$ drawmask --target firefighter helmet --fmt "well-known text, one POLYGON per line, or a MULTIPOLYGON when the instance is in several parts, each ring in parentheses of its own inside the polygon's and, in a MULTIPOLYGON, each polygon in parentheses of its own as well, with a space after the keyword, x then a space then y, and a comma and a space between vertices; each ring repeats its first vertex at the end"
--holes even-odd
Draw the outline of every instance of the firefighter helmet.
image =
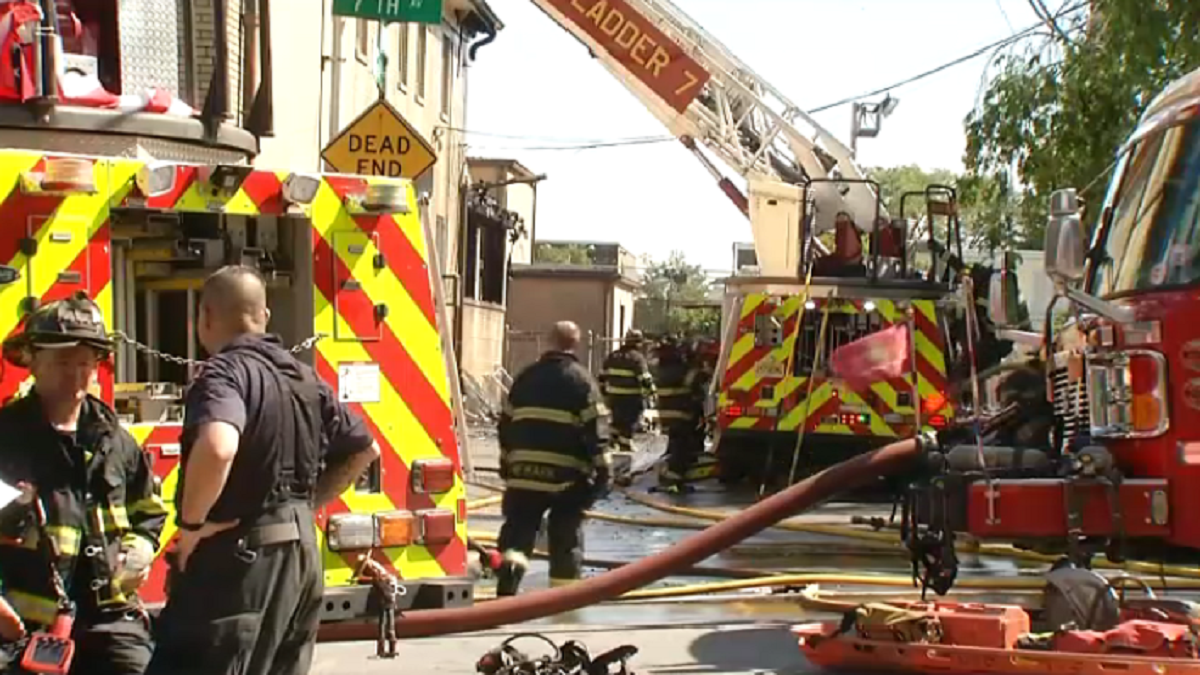
POLYGON ((27 317, 22 331, 4 340, 2 348, 4 358, 10 363, 19 367, 29 368, 34 349, 64 348, 82 345, 90 347, 107 356, 113 350, 113 342, 108 336, 100 309, 84 292, 80 291, 68 298, 50 303, 37 309, 27 317))
POLYGON ((630 346, 640 346, 645 338, 641 330, 635 329, 630 329, 626 334, 624 338, 624 344, 630 346))

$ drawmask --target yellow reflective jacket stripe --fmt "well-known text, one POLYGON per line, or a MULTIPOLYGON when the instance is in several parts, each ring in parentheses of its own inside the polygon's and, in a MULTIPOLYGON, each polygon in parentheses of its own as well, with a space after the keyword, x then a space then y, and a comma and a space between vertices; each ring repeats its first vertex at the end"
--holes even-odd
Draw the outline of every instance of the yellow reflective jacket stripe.
POLYGON ((555 483, 546 483, 535 481, 520 479, 509 479, 504 481, 507 489, 512 489, 551 493, 560 493, 566 490, 574 484, 569 482, 555 483))
POLYGON ((41 596, 16 589, 5 591, 5 597, 16 612, 26 622, 38 623, 47 626, 52 625, 58 615, 58 605, 55 599, 41 596))
POLYGON ((589 463, 579 458, 564 454, 546 451, 517 449, 506 452, 504 456, 506 463, 528 462, 575 469, 586 472, 592 468, 589 463))
POLYGON ((511 410, 510 416, 513 421, 534 420, 577 426, 582 424, 581 416, 562 410, 538 407, 522 407, 511 410))

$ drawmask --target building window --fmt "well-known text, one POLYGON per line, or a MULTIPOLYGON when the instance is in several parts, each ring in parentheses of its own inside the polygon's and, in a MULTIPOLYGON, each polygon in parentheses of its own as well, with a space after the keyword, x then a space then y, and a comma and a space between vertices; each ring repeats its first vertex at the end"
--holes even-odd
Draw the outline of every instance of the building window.
POLYGON ((369 30, 370 22, 364 19, 356 19, 356 49, 357 55, 362 61, 366 62, 370 54, 370 32, 369 30))
POLYGON ((409 42, 410 26, 406 23, 401 23, 398 27, 397 58, 398 76, 398 87, 402 90, 406 90, 408 85, 409 57, 409 42))
POLYGON ((415 66, 416 70, 416 98, 418 102, 423 102, 426 94, 426 85, 427 37, 428 31, 424 25, 417 25, 416 60, 415 66))
POLYGON ((507 232, 503 227, 490 226, 483 228, 480 255, 481 268, 480 275, 480 289, 479 300, 499 305, 505 304, 505 289, 507 274, 507 232))
POLYGON ((444 120, 449 122, 450 118, 453 87, 454 63, 454 39, 449 31, 444 31, 442 39, 442 54, 441 73, 440 112, 444 120))

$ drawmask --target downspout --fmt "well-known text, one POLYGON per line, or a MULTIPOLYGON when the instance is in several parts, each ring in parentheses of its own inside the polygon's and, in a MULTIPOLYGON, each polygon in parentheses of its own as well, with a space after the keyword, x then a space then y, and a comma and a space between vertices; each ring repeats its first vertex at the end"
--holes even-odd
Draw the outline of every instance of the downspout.
POLYGON ((486 26, 485 30, 486 34, 485 36, 471 45, 468 51, 468 58, 473 62, 476 58, 476 54, 478 50, 496 40, 498 34, 492 26, 486 26))
MULTIPOLYGON (((271 42, 270 0, 259 0, 258 16, 261 75, 246 126, 256 137, 274 137, 273 120, 273 64, 271 42)), ((322 42, 324 33, 324 20, 322 20, 322 42)))
POLYGON ((468 244, 469 230, 469 218, 467 205, 471 188, 469 175, 462 182, 460 192, 458 246, 458 277, 456 285, 455 302, 455 352, 461 368, 464 334, 465 293, 463 287, 465 276, 468 270, 467 257, 470 248, 468 244))
POLYGON ((328 139, 334 139, 340 131, 340 101, 341 69, 343 58, 342 50, 343 34, 345 26, 344 18, 334 15, 332 23, 333 28, 332 45, 332 69, 330 77, 330 106, 328 139))
POLYGON ((243 34, 242 45, 241 83, 242 87, 241 98, 242 108, 240 112, 242 116, 241 126, 247 129, 256 99, 258 77, 259 79, 258 38, 259 22, 257 0, 241 0, 243 34))
POLYGON ((201 115, 201 119, 210 140, 215 140, 219 129, 228 112, 229 106, 229 80, 226 0, 215 0, 213 7, 214 51, 214 70, 201 115))

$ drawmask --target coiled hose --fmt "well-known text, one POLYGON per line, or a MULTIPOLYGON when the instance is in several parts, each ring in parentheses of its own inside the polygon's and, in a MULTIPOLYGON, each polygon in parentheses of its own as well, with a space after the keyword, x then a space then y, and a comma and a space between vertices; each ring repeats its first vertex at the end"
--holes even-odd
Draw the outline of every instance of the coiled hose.
MULTIPOLYGON (((665 551, 604 574, 568 586, 524 594, 466 608, 427 610, 406 613, 395 625, 397 636, 412 637, 471 632, 508 624, 528 621, 578 609, 614 598, 694 565, 730 546, 763 530, 785 518, 812 507, 846 490, 856 488, 879 476, 891 475, 909 468, 921 453, 919 441, 907 439, 839 463, 748 508, 735 516, 688 537, 665 551)), ((359 623, 331 623, 321 626, 319 639, 325 642, 374 640, 378 633, 378 626, 359 623)))

